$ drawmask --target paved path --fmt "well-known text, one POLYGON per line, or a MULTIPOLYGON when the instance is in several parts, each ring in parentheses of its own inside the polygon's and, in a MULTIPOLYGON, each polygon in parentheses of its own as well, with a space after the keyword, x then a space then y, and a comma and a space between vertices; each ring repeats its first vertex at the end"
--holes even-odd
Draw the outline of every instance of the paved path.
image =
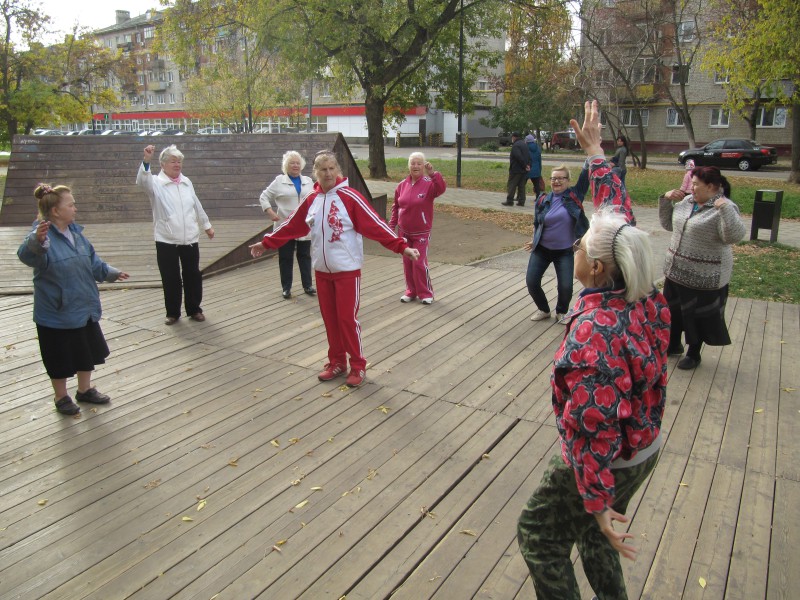
MULTIPOLYGON (((439 201, 448 204, 483 209, 487 208, 509 212, 530 214, 532 217, 533 209, 529 204, 524 207, 506 206, 501 203, 505 201, 505 193, 491 192, 449 187, 446 192, 439 201)), ((659 221, 657 208, 638 206, 634 203, 634 210, 638 226, 651 234, 654 254, 657 258, 665 255, 671 234, 662 228, 659 221)), ((526 269, 529 253, 520 250, 482 261, 480 265, 517 271, 526 269)), ((780 243, 800 248, 800 221, 783 220, 780 224, 778 239, 780 243)), ((386 193, 390 199, 393 196, 396 183, 368 179, 367 184, 372 193, 386 193)), ((771 233, 767 230, 759 230, 759 239, 768 240, 771 233)), ((749 233, 751 224, 751 216, 743 216, 749 233)), ((587 203, 587 210, 591 213, 591 203, 587 203)))

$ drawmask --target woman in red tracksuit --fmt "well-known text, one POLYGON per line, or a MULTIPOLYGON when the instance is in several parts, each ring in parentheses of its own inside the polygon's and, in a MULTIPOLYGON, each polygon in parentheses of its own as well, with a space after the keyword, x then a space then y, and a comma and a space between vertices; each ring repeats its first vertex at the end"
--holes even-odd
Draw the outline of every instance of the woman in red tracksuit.
POLYGON ((433 205, 435 198, 443 194, 447 188, 441 173, 435 171, 430 162, 426 162, 424 154, 414 151, 409 157, 409 176, 398 185, 395 191, 389 227, 394 231, 399 226, 398 233, 406 239, 410 246, 417 249, 421 255, 418 261, 413 261, 407 258, 403 261, 406 289, 400 300, 406 303, 418 298, 424 305, 430 305, 433 301, 433 291, 429 275, 427 255, 431 234, 434 209, 433 205))
POLYGON ((348 354, 350 358, 350 371, 345 381, 348 386, 355 387, 364 382, 366 363, 361 346, 360 325, 357 319, 360 301, 361 268, 363 261, 363 235, 382 244, 386 248, 414 260, 419 259, 419 251, 409 247, 403 238, 396 235, 378 215, 363 196, 348 186, 348 180, 343 177, 334 153, 326 152, 315 157, 313 171, 317 182, 312 190, 286 220, 260 242, 250 246, 252 257, 261 256, 267 248, 277 248, 290 240, 310 235, 312 263, 315 273, 318 299, 329 345, 328 362, 318 377, 320 381, 329 381, 345 373, 348 354))

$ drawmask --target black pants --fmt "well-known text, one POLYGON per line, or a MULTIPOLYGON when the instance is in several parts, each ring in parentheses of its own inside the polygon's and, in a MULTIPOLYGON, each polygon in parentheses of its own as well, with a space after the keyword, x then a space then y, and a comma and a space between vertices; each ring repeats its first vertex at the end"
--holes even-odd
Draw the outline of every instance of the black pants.
POLYGON ((279 268, 280 272, 281 286, 283 290, 291 290, 293 279, 293 258, 296 250, 298 264, 300 272, 302 285, 304 289, 312 287, 311 261, 310 249, 311 245, 310 240, 301 241, 299 240, 290 240, 278 249, 279 268))
POLYGON ((202 277, 199 267, 199 244, 179 245, 156 242, 157 260, 162 282, 167 317, 179 318, 181 314, 181 301, 183 293, 186 315, 191 316, 202 312, 200 305, 202 301, 202 277))
POLYGON ((516 202, 520 205, 524 205, 526 200, 526 187, 528 179, 528 174, 524 172, 522 173, 510 173, 507 184, 507 203, 513 203, 516 195, 516 202))

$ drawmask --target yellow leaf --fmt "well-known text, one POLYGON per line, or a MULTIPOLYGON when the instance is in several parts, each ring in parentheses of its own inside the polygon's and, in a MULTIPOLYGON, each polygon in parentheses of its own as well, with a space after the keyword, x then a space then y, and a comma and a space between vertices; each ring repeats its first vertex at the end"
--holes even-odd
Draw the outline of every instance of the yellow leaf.
POLYGON ((305 500, 295 505, 294 509, 299 509, 303 507, 310 501, 307 500, 305 500))
POLYGON ((759 413, 761 413, 765 410, 762 408, 758 408, 760 409, 756 409, 754 412, 758 414, 759 413))
POLYGON ((688 484, 684 482, 680 482, 679 486, 682 487, 688 487, 688 484))
POLYGON ((301 396, 297 396, 293 398, 292 399, 292 400, 297 401, 299 401, 303 399, 303 397, 301 396))
POLYGON ((238 465, 238 457, 237 457, 230 459, 227 464, 229 465, 227 466, 237 467, 238 465))
POLYGON ((465 529, 458 532, 460 533, 474 537, 477 537, 477 533, 472 530, 466 529, 465 529))
POLYGON ((334 441, 334 437, 329 437, 327 441, 329 442, 333 442, 334 441))
POLYGON ((264 390, 261 388, 257 388, 253 391, 256 392, 260 392, 264 390))
POLYGON ((387 413, 391 410, 389 407, 381 405, 375 410, 378 410, 382 412, 384 414, 389 414, 387 413))
POLYGON ((796 388, 786 387, 781 389, 786 392, 791 392, 796 391, 796 388))
POLYGON ((332 393, 328 392, 326 392, 320 395, 324 398, 328 398, 332 397, 332 393))
POLYGON ((37 503, 39 506, 43 506, 47 504, 48 500, 49 499, 40 499, 37 503))
POLYGON ((283 540, 279 540, 275 545, 277 546, 281 546, 285 544, 289 540, 284 539, 283 540))
POLYGON ((198 511, 202 510, 206 505, 206 500, 204 499, 200 501, 196 509, 198 511))
POLYGON ((707 583, 705 579, 701 577, 699 579, 699 584, 704 590, 706 587, 707 583))
POLYGON ((486 453, 482 455, 482 459, 488 460, 489 458, 490 460, 490 455, 487 453, 486 453))
POLYGON ((272 439, 270 443, 275 447, 280 447, 280 444, 278 440, 276 439, 272 439))
POLYGON ((183 516, 182 519, 182 521, 188 522, 192 522, 193 520, 194 519, 188 516, 183 516))
POLYGON ((302 479, 295 479, 290 482, 292 486, 296 486, 300 484, 301 480, 302 479))
POLYGON ((300 440, 300 438, 290 438, 289 441, 289 443, 294 444, 298 443, 300 440))
POLYGON ((316 486, 311 488, 310 487, 311 491, 321 491, 324 489, 320 486, 316 486))

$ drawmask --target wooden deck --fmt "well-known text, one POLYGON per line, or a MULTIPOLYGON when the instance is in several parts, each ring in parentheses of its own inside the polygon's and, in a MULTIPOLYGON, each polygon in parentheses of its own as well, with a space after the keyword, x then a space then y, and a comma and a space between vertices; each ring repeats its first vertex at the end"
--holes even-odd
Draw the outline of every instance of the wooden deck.
MULTIPOLYGON (((516 519, 554 450, 557 437, 550 405, 549 370, 563 328, 552 322, 530 322, 531 304, 521 274, 475 267, 434 264, 431 272, 438 296, 433 306, 401 305, 402 275, 399 258, 369 256, 365 263, 361 315, 369 382, 356 391, 316 380, 327 346, 316 300, 306 295, 283 301, 275 261, 265 261, 206 280, 203 324, 182 320, 172 328, 163 325, 163 302, 160 288, 113 288, 103 291, 104 329, 113 353, 94 380, 114 401, 73 419, 54 413, 50 386, 40 362, 28 295, 0 296, 0 326, 3 332, 0 403, 0 598, 274 599, 477 598, 511 599, 535 597, 515 540, 516 519)), ((691 373, 671 369, 665 425, 670 434, 657 470, 629 507, 639 557, 625 566, 630 598, 778 599, 800 594, 800 373, 799 306, 731 299, 728 308, 732 346, 704 350, 702 367, 691 373)), ((592 595, 578 567, 584 599, 592 595)))

